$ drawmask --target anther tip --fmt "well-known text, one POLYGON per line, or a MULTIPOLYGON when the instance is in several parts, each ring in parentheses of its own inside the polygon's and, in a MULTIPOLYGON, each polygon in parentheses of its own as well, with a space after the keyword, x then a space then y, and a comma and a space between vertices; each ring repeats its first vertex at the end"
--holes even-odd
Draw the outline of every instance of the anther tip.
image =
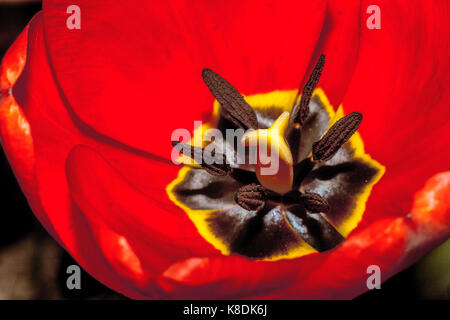
POLYGON ((208 68, 204 68, 201 72, 201 74, 203 78, 207 77, 212 74, 215 73, 212 69, 208 68))
POLYGON ((363 116, 360 112, 355 111, 351 113, 353 115, 358 117, 359 119, 360 117, 360 122, 362 120, 363 116))

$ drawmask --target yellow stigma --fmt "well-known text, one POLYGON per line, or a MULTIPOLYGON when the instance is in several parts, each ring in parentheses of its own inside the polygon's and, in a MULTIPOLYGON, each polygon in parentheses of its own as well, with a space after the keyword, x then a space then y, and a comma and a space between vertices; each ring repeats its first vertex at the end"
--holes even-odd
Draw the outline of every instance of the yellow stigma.
POLYGON ((291 190, 293 181, 293 160, 291 152, 285 140, 284 135, 288 126, 289 116, 289 112, 283 112, 269 129, 259 129, 246 133, 242 138, 242 143, 248 146, 257 146, 257 151, 255 169, 257 177, 260 183, 265 187, 280 194, 285 194, 291 190))

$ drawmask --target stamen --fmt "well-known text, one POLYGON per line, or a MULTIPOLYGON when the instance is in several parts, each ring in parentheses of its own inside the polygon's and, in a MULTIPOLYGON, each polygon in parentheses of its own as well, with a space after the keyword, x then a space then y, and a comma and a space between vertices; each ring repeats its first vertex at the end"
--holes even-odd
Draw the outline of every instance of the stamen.
POLYGON ((240 93, 227 81, 215 72, 208 68, 202 70, 202 76, 206 84, 211 92, 220 104, 222 108, 221 109, 222 115, 237 126, 245 130, 250 129, 257 129, 258 125, 257 118, 255 112, 240 93))
POLYGON ((325 199, 319 195, 320 194, 309 192, 307 192, 300 195, 300 199, 302 200, 304 205, 307 210, 313 213, 327 213, 330 209, 330 207, 326 199, 325 199))
POLYGON ((195 147, 188 144, 176 141, 172 141, 172 145, 180 152, 184 155, 188 156, 195 160, 200 158, 201 162, 199 164, 209 173, 216 176, 225 176, 231 174, 231 167, 227 163, 226 156, 220 153, 209 154, 204 152, 204 148, 199 147, 195 147), (221 159, 220 163, 215 163, 215 159, 221 159))
POLYGON ((354 112, 347 115, 336 122, 326 133, 320 140, 314 143, 312 147, 313 159, 316 161, 325 161, 330 159, 339 149, 357 130, 362 120, 362 114, 358 112, 354 112))
MULTIPOLYGON (((325 62, 325 55, 321 54, 308 80, 303 89, 301 99, 299 103, 295 105, 292 111, 291 118, 291 124, 298 123, 302 126, 309 114, 309 103, 312 96, 314 90, 316 86, 319 81, 325 62)), ((296 101, 298 97, 299 93, 297 95, 294 101, 296 101)))
POLYGON ((247 210, 251 211, 258 210, 262 209, 265 205, 267 200, 267 193, 265 188, 261 185, 254 183, 246 185, 239 188, 235 195, 235 200, 238 205, 247 210))

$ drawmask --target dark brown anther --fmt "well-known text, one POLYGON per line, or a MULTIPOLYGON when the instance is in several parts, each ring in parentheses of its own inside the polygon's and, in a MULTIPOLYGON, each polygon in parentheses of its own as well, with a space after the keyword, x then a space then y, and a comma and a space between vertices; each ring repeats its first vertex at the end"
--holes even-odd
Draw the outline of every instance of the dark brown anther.
POLYGON ((358 112, 354 112, 347 115, 336 122, 325 134, 320 140, 314 143, 312 147, 313 159, 316 161, 325 161, 330 159, 339 149, 342 145, 348 141, 358 128, 362 120, 362 114, 358 112))
POLYGON ((254 183, 246 185, 239 188, 235 195, 235 200, 238 205, 247 210, 252 211, 256 210, 260 210, 264 207, 267 200, 267 196, 266 189, 261 185, 254 183))
MULTIPOLYGON (((309 103, 311 99, 313 92, 319 81, 325 62, 325 55, 321 54, 309 78, 302 91, 301 99, 299 103, 294 106, 291 115, 290 122, 293 124, 297 123, 303 125, 307 118, 309 114, 309 103)), ((298 96, 298 92, 294 101, 297 101, 298 96)))
POLYGON ((323 197, 316 193, 307 192, 300 195, 300 198, 304 205, 307 210, 313 213, 327 213, 330 209, 330 207, 326 199, 323 198, 323 197))
POLYGON ((225 176, 231 174, 231 167, 227 163, 225 155, 217 153, 218 154, 209 154, 208 152, 204 152, 204 148, 199 147, 195 147, 187 144, 176 141, 172 141, 172 145, 180 152, 184 155, 190 157, 195 160, 200 162, 199 164, 209 173, 216 176, 225 176), (219 163, 215 163, 216 159, 220 159, 219 163))
POLYGON ((202 76, 204 81, 213 95, 221 105, 221 112, 224 117, 239 127, 245 130, 250 129, 258 129, 258 124, 255 112, 249 104, 245 100, 243 96, 227 81, 215 72, 208 68, 202 70, 202 76))

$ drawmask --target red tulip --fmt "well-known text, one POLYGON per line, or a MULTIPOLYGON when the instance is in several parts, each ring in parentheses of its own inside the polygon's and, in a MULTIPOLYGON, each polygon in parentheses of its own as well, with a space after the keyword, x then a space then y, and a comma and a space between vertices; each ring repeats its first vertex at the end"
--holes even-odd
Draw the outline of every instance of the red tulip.
POLYGON ((43 10, 35 16, 4 57, 1 68, 0 132, 3 148, 35 214, 51 235, 94 277, 114 290, 134 298, 352 298, 366 291, 367 266, 379 265, 383 281, 411 264, 450 236, 449 101, 450 70, 448 57, 449 9, 447 1, 419 1, 412 4, 387 1, 376 1, 381 10, 381 29, 369 30, 366 25, 368 1, 291 1, 287 2, 255 1, 198 2, 182 1, 148 2, 133 0, 123 4, 78 0, 81 11, 81 29, 68 29, 66 23, 70 1, 44 1, 43 10), (359 130, 366 153, 387 169, 369 193, 362 219, 341 244, 330 250, 276 260, 248 257, 239 253, 240 248, 225 254, 199 231, 187 213, 170 199, 166 190, 181 169, 171 163, 170 133, 177 128, 191 128, 194 120, 212 121, 213 98, 202 81, 200 71, 207 66, 221 74, 247 96, 279 90, 293 90, 305 83, 320 53, 325 53, 327 61, 318 85, 334 108, 342 104, 346 114, 357 110, 365 116, 359 130))

